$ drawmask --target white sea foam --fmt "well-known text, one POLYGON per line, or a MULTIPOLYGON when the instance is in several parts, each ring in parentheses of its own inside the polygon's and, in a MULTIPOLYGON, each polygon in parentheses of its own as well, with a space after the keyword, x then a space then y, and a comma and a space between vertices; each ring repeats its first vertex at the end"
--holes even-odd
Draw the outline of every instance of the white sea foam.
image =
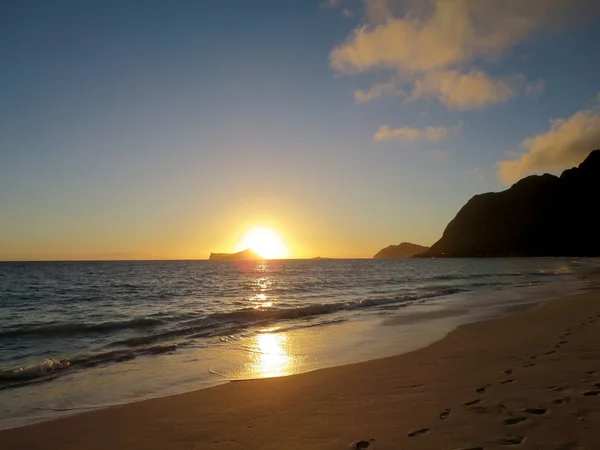
POLYGON ((34 378, 60 370, 68 368, 70 365, 70 360, 64 360, 44 359, 41 363, 31 365, 0 373, 0 378, 10 378, 14 379, 25 378, 34 378))

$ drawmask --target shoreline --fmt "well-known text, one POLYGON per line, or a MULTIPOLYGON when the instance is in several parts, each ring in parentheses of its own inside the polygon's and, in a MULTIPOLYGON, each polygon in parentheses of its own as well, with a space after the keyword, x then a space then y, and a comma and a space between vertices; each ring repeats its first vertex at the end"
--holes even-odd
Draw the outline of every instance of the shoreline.
POLYGON ((558 448, 564 434, 573 436, 569 442, 591 442, 600 437, 589 425, 600 420, 600 395, 594 394, 595 383, 600 383, 600 351, 593 348, 597 341, 593 330, 600 330, 600 291, 596 291, 548 301, 525 310, 494 319, 462 325, 431 345, 405 354, 282 377, 237 381, 199 390, 96 410, 53 420, 0 431, 0 447, 5 448, 36 448, 36 443, 43 442, 46 447, 59 449, 80 448, 201 448, 209 445, 216 448, 345 448, 353 441, 375 439, 376 448, 504 448, 502 442, 521 440, 529 448, 558 448), (519 424, 506 425, 513 417, 519 424))
MULTIPOLYGON (((436 298, 431 302, 409 305, 394 314, 379 319, 363 318, 359 321, 337 322, 334 327, 324 327, 317 333, 304 334, 306 329, 285 328, 265 335, 265 344, 252 364, 258 372, 239 373, 230 369, 240 367, 245 363, 236 356, 245 352, 225 350, 216 360, 232 362, 232 356, 239 361, 231 366, 213 367, 202 363, 203 357, 186 352, 169 355, 168 366, 183 374, 188 373, 184 369, 193 370, 186 378, 194 381, 167 383, 164 387, 147 391, 143 394, 130 394, 136 390, 132 386, 123 392, 124 385, 113 386, 107 394, 94 395, 94 402, 78 394, 79 402, 69 401, 70 390, 89 383, 99 376, 105 376, 106 370, 118 370, 120 366, 109 366, 102 368, 100 373, 80 373, 78 379, 61 378, 42 384, 51 391, 33 391, 28 394, 30 398, 39 394, 48 399, 42 407, 30 409, 30 414, 0 418, 0 431, 52 421, 79 414, 197 391, 228 383, 302 374, 328 368, 339 367, 402 355, 427 347, 462 325, 498 318, 533 307, 574 288, 572 280, 522 288, 512 288, 503 292, 500 299, 495 291, 453 294, 436 298), (180 362, 188 360, 198 361, 202 367, 187 367, 180 362), (319 350, 314 348, 322 342, 330 342, 319 350), (290 348, 279 347, 280 342, 292 344, 290 348), (310 363, 299 359, 310 355, 310 363), (327 350, 327 346, 335 346, 335 351, 327 350)), ((153 372, 154 359, 143 359, 135 361, 138 366, 128 377, 130 382, 136 383, 136 375, 142 377, 140 386, 148 383, 147 376, 153 372)), ((8 408, 16 404, 15 399, 5 398, 8 408)), ((19 396, 21 390, 13 392, 19 396)))

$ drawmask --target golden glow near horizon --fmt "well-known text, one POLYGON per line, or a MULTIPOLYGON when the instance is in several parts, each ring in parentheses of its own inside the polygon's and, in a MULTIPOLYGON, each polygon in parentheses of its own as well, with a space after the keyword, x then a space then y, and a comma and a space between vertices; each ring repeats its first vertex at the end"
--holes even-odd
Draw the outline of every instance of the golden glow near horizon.
POLYGON ((249 248, 264 258, 269 259, 277 259, 287 257, 289 252, 287 248, 277 233, 272 229, 268 227, 259 226, 251 228, 247 231, 242 239, 237 246, 238 251, 249 248))
POLYGON ((287 335, 283 333, 272 334, 270 333, 256 335, 256 344, 259 352, 256 362, 256 369, 260 377, 273 377, 282 376, 290 374, 291 356, 286 352, 287 335))

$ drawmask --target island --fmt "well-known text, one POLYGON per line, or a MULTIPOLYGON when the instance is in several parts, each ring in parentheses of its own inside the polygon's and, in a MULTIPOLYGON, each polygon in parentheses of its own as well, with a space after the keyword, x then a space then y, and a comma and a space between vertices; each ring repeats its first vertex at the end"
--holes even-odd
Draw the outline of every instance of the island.
POLYGON ((386 259, 409 258, 427 251, 429 247, 418 245, 407 242, 403 242, 398 245, 391 245, 381 250, 376 254, 374 256, 375 259, 386 259))
POLYGON ((600 150, 595 150, 576 168, 565 170, 560 177, 549 174, 529 176, 519 181, 506 191, 477 195, 470 199, 447 226, 441 238, 427 251, 419 256, 426 257, 507 257, 558 256, 585 257, 600 256, 600 215, 598 209, 600 198, 600 150))
POLYGON ((236 253, 211 253, 209 259, 209 260, 220 261, 236 261, 259 260, 265 259, 249 248, 244 250, 236 253))

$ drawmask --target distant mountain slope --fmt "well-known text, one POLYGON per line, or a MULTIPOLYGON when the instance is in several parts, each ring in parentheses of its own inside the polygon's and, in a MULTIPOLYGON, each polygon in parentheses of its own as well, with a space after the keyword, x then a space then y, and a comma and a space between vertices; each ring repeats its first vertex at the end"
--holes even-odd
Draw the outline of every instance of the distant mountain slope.
POLYGON ((600 256, 600 150, 594 150, 579 167, 564 171, 560 177, 548 174, 524 178, 505 191, 474 196, 447 226, 441 239, 421 256, 428 257, 547 256, 600 256))
POLYGON ((378 259, 409 258, 417 254, 425 252, 429 247, 419 245, 406 242, 404 242, 398 245, 391 245, 379 251, 373 258, 378 259))
POLYGON ((250 249, 247 249, 236 253, 227 254, 229 253, 211 253, 209 259, 210 260, 232 261, 251 260, 261 260, 265 259, 250 249))

